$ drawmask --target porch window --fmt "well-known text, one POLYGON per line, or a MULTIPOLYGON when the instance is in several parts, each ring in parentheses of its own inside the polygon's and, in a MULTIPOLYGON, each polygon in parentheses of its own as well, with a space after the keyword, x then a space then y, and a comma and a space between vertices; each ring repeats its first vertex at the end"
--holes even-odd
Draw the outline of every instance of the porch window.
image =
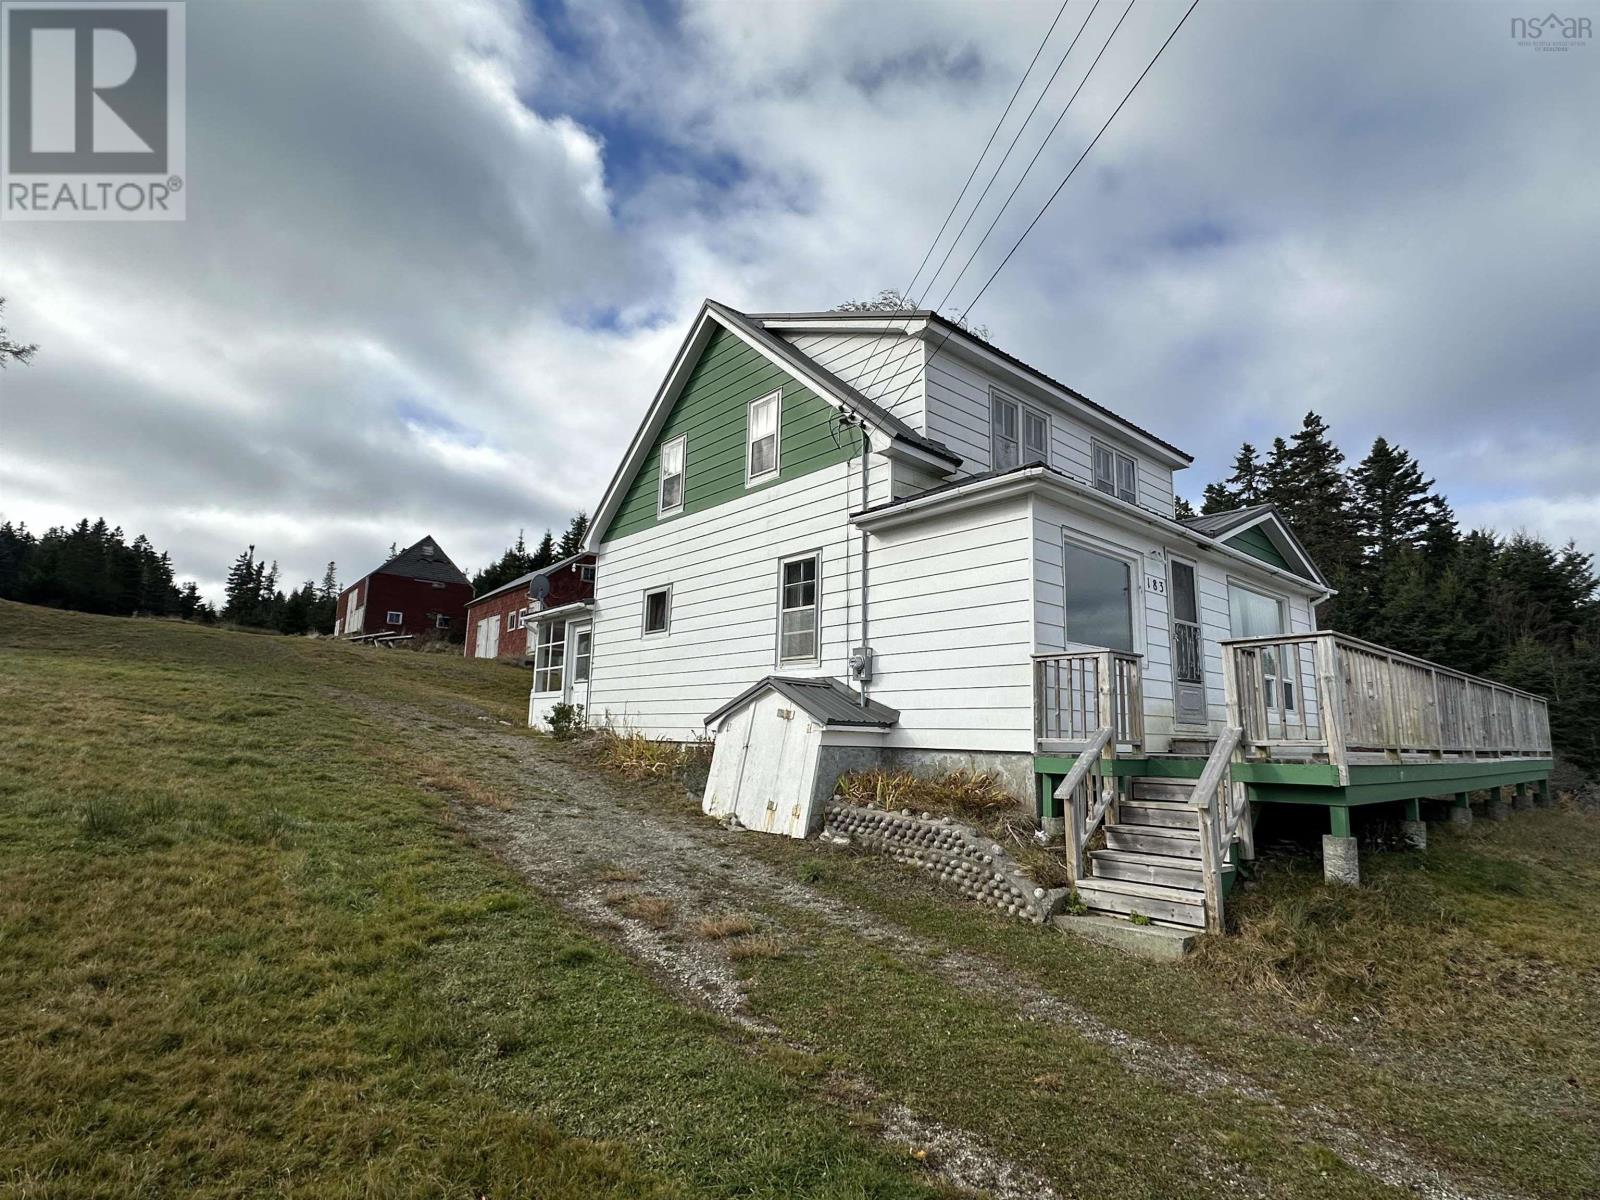
POLYGON ((783 561, 780 572, 779 665, 818 661, 819 591, 819 555, 813 554, 783 561))
MULTIPOLYGON (((1229 582, 1230 632, 1234 638, 1281 636, 1283 632, 1283 606, 1281 600, 1235 583, 1229 582)), ((1284 709, 1292 711, 1296 706, 1295 681, 1283 676, 1277 648, 1265 647, 1261 655, 1265 702, 1269 711, 1277 709, 1279 691, 1281 687, 1284 709)))
POLYGON ((670 623, 671 593, 670 585, 646 592, 643 601, 643 634, 648 635, 669 633, 670 623))
POLYGON ((774 476, 779 468, 779 421, 781 393, 776 392, 751 402, 748 407, 747 430, 747 483, 754 483, 774 476))
POLYGON ((592 654, 592 630, 589 626, 577 630, 573 642, 572 680, 574 685, 587 683, 590 676, 590 666, 592 654))
POLYGON ((1131 566, 1124 560, 1068 543, 1064 547, 1065 634, 1068 642, 1133 653, 1131 566))
POLYGON ((663 444, 660 453, 660 474, 658 500, 658 516, 666 516, 679 512, 683 509, 686 453, 686 435, 681 435, 663 444))
POLYGON ((1096 440, 1092 445, 1094 484, 1098 491, 1117 497, 1130 503, 1137 503, 1137 464, 1135 459, 1096 440))
POLYGON ((1024 462, 1049 462, 1050 424, 1048 416, 999 393, 993 393, 992 399, 991 441, 992 445, 992 468, 999 471, 1014 468, 1024 462))
POLYGON ((564 621, 548 621, 538 626, 538 638, 535 659, 534 691, 542 693, 558 692, 562 690, 566 642, 566 625, 564 621))

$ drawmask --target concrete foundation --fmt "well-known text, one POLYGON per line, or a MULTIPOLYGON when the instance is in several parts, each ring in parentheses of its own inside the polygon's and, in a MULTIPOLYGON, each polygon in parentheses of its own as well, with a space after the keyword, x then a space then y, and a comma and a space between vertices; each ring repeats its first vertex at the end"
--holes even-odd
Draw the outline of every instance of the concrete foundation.
POLYGON ((1449 810, 1449 820, 1451 825, 1458 829, 1465 829, 1470 828, 1473 822, 1473 814, 1470 805, 1462 804, 1453 804, 1449 810))
POLYGON ((1027 753, 951 751, 928 749, 887 748, 881 751, 881 765, 890 770, 906 770, 920 776, 935 776, 958 770, 974 771, 998 776, 1007 792, 1013 796, 1021 808, 1032 814, 1036 807, 1036 787, 1032 755, 1027 753))
POLYGON ((1065 817, 1048 817, 1041 820, 1041 829, 1045 838, 1052 842, 1062 841, 1065 837, 1066 823, 1065 817))
POLYGON ((1532 811, 1535 807, 1534 799, 1526 785, 1518 785, 1514 798, 1514 807, 1516 811, 1532 811))
POLYGON ((1496 791, 1492 791, 1486 805, 1486 815, 1489 820, 1496 821, 1505 821, 1510 819, 1512 808, 1503 797, 1496 791))
POLYGON ((1403 837, 1408 847, 1415 850, 1425 850, 1427 846, 1427 824, 1421 820, 1407 820, 1402 823, 1402 831, 1403 837))
POLYGON ((1330 835, 1323 835, 1322 848, 1325 882, 1359 887, 1360 878, 1358 844, 1355 837, 1330 835))

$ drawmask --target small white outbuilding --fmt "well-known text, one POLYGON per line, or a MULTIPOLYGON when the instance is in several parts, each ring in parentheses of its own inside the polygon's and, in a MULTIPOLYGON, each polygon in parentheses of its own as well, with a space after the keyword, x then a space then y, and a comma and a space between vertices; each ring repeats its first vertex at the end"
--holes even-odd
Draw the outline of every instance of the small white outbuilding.
POLYGON ((898 712, 856 693, 835 678, 796 678, 770 675, 707 717, 704 724, 717 738, 702 807, 707 814, 720 819, 734 816, 745 828, 803 839, 819 825, 839 774, 879 764, 884 734, 898 721, 898 712))

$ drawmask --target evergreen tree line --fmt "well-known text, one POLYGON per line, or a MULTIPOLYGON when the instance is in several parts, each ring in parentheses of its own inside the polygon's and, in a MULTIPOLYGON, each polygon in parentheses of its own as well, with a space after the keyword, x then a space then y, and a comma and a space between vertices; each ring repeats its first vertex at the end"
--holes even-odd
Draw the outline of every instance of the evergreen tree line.
MULTIPOLYGON (((1588 766, 1600 764, 1600 588, 1592 557, 1570 543, 1559 548, 1522 532, 1505 536, 1489 530, 1460 531, 1450 506, 1411 453, 1378 437, 1365 458, 1351 468, 1321 418, 1310 412, 1291 439, 1276 438, 1264 458, 1250 443, 1242 446, 1227 480, 1205 487, 1202 514, 1267 502, 1277 507, 1339 594, 1319 609, 1319 625, 1549 696, 1555 746, 1588 766)), ((1189 505, 1180 502, 1180 515, 1193 515, 1189 505)))
POLYGON ((331 635, 334 629, 339 593, 335 563, 330 561, 320 582, 308 579, 287 594, 280 588, 278 563, 257 558, 252 544, 235 559, 227 575, 221 619, 242 626, 274 630, 283 634, 298 635, 310 633, 331 635))
POLYGON ((558 540, 548 528, 533 551, 528 551, 523 531, 519 531, 516 542, 507 549, 497 561, 477 572, 472 580, 475 595, 481 596, 502 586, 521 576, 574 556, 581 552, 589 525, 589 516, 581 511, 572 517, 566 530, 558 540))
POLYGON ((0 598, 107 615, 144 614, 214 622, 216 614, 200 595, 195 581, 176 582, 169 553, 158 553, 142 533, 129 544, 121 528, 110 528, 103 518, 91 523, 85 518, 73 527, 56 527, 36 536, 23 524, 0 523, 0 598))

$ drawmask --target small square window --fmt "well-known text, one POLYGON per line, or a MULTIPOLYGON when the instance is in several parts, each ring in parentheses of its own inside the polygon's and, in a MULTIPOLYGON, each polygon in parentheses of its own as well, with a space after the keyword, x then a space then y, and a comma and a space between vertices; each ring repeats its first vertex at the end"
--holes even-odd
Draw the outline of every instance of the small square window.
POLYGON ((779 468, 779 426, 781 393, 773 393, 749 403, 747 418, 747 483, 752 483, 774 476, 779 468))
POLYGON ((658 500, 658 515, 665 516, 681 511, 684 503, 686 452, 686 436, 679 436, 663 444, 660 453, 660 474, 658 500))
POLYGON ((436 614, 435 619, 435 629, 444 630, 450 627, 451 620, 449 616, 442 614, 436 614))
POLYGON ((392 625, 399 625, 403 624, 403 612, 399 611, 389 611, 386 615, 386 623, 392 625))
POLYGON ((596 569, 594 565, 585 565, 580 568, 580 579, 584 582, 594 582, 596 578, 596 569))
POLYGON ((668 633, 670 626, 671 590, 668 586, 646 592, 644 596, 643 633, 647 635, 668 633))

